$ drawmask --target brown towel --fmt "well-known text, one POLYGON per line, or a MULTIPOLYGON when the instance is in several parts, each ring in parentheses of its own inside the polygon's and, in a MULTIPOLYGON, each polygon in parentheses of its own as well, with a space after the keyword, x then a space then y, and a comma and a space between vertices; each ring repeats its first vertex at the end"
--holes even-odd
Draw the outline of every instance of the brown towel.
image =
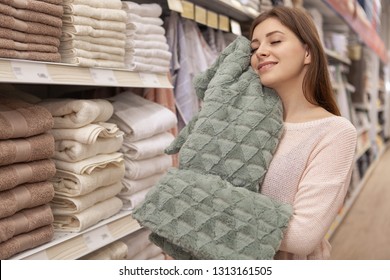
POLYGON ((62 19, 59 17, 52 16, 41 12, 31 11, 32 10, 17 9, 11 6, 5 5, 1 3, 0 4, 0 9, 1 13, 24 21, 36 22, 44 24, 47 24, 56 27, 62 27, 62 19))
POLYGON ((23 209, 32 208, 41 205, 49 203, 53 199, 54 195, 54 188, 52 183, 46 181, 37 183, 25 184, 18 186, 10 190, 0 192, 0 218, 8 217, 23 209))
POLYGON ((54 46, 58 48, 60 44, 60 39, 57 37, 43 35, 31 34, 25 33, 8 28, 5 28, 1 26, 0 29, 0 40, 3 39, 9 39, 13 40, 17 42, 26 43, 32 43, 50 45, 54 46))
POLYGON ((22 43, 14 41, 9 39, 4 39, 4 38, 0 40, 0 49, 6 49, 20 51, 32 51, 41 52, 54 53, 58 53, 58 48, 54 46, 41 44, 29 43, 22 43))
MULTIPOLYGON (((14 138, 27 137, 40 134, 45 132, 52 128, 54 124, 54 120, 51 114, 48 110, 41 106, 30 104, 21 100, 4 98, 0 97, 0 139, 9 139, 14 138)), ((0 46, 7 40, 0 40, 0 46)))
MULTIPOLYGON (((55 27, 40 23, 34 22, 23 21, 3 14, 4 13, 0 13, 0 26, 4 28, 8 28, 24 32, 31 34, 46 35, 53 36, 58 38, 62 37, 61 36, 62 31, 60 27, 55 27)), ((0 1, 4 1, 5 0, 0 0, 0 1)))
MULTIPOLYGON (((61 61, 61 57, 59 53, 46 53, 42 52, 24 51, 8 50, 4 50, 0 49, 0 57, 6 58, 17 59, 33 60, 38 61, 55 62, 59 62, 61 61)), ((0 17, 1 19, 1 14, 0 17)))
POLYGON ((38 135, 24 138, 9 140, 0 140, 0 166, 16 163, 25 162, 29 162, 37 160, 46 159, 51 158, 54 154, 54 137, 48 133, 38 135))
POLYGON ((50 179, 55 175, 56 171, 55 164, 53 160, 47 159, 39 160, 28 163, 18 163, 0 167, 0 191, 11 189, 18 185, 26 183, 34 183, 44 181, 50 179))
POLYGON ((28 233, 21 234, 14 237, 6 241, 7 242, 0 243, 0 259, 4 260, 9 258, 23 251, 37 247, 48 242, 52 240, 54 236, 54 230, 52 225, 49 225, 36 229, 28 233))
POLYGON ((53 4, 52 5, 53 1, 44 0, 46 1, 27 0, 0 0, 1 3, 11 6, 15 8, 22 9, 39 12, 54 16, 61 18, 63 14, 63 9, 62 5, 57 4, 53 4))
POLYGON ((29 209, 23 210, 11 216, 6 218, 0 219, 0 242, 3 242, 19 234, 29 232, 40 227, 48 225, 53 223, 54 219, 52 211, 49 205, 45 204, 46 205, 39 206, 29 209))

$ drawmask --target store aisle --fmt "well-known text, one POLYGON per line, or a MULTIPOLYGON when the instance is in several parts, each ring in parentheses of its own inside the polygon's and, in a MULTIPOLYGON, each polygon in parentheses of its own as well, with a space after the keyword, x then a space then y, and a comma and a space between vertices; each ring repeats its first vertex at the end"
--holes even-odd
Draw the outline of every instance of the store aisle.
POLYGON ((388 148, 383 155, 372 172, 360 194, 352 207, 333 236, 331 237, 330 242, 333 248, 332 251, 331 259, 338 260, 390 260, 390 149, 388 148))

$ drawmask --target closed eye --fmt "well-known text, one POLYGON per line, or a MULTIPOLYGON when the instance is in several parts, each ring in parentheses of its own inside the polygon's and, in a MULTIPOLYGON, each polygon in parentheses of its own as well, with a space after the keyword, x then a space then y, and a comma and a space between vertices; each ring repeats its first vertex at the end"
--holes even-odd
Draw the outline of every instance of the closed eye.
POLYGON ((277 41, 273 41, 272 40, 271 45, 277 44, 282 42, 279 40, 277 41))
POLYGON ((252 54, 254 54, 256 52, 257 48, 252 48, 250 52, 252 54))

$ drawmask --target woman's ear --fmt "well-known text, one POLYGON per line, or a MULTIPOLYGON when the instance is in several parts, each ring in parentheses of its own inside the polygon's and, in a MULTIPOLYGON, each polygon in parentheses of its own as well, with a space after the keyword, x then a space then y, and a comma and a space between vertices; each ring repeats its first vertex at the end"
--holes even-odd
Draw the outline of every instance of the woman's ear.
POLYGON ((306 65, 311 63, 311 53, 307 45, 304 46, 305 50, 305 54, 304 63, 306 65))

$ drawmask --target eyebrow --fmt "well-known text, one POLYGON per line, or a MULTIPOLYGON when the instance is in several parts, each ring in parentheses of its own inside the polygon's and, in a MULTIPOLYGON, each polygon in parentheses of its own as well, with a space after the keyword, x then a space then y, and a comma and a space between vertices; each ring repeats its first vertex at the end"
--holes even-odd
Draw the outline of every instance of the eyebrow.
MULTIPOLYGON (((266 34, 265 37, 269 37, 274 34, 276 33, 280 33, 284 35, 284 34, 286 34, 281 31, 275 30, 276 31, 272 31, 266 34)), ((251 43, 254 42, 259 42, 259 40, 257 39, 253 39, 251 42, 251 43)))

